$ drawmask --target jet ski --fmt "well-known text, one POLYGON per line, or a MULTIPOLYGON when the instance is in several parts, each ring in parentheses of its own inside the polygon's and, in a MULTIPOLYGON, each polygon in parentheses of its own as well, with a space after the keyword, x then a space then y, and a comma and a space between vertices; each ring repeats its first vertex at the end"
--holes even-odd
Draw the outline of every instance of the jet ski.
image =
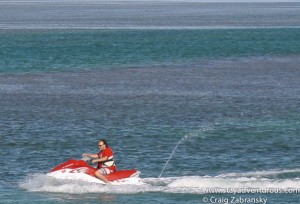
MULTIPOLYGON (((50 171, 47 175, 58 179, 64 179, 82 181, 97 183, 105 184, 104 182, 99 179, 95 177, 95 173, 98 169, 90 165, 88 160, 79 160, 71 159, 57 166, 50 171)), ((140 173, 138 170, 133 169, 131 170, 117 170, 117 171, 106 176, 107 180, 111 182, 119 182, 126 179, 134 177, 138 177, 140 173)))

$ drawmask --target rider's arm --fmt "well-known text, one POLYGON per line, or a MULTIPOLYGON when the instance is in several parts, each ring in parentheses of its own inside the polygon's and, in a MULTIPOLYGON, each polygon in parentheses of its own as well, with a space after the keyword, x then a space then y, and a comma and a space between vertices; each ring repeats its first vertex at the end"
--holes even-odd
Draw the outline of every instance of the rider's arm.
MULTIPOLYGON (((106 156, 103 157, 98 159, 95 159, 94 158, 93 163, 99 162, 103 162, 108 160, 108 157, 106 156)), ((98 157, 97 156, 97 158, 98 158, 98 157)))
POLYGON ((98 155, 99 154, 82 154, 82 156, 87 156, 93 159, 95 159, 99 158, 98 155))

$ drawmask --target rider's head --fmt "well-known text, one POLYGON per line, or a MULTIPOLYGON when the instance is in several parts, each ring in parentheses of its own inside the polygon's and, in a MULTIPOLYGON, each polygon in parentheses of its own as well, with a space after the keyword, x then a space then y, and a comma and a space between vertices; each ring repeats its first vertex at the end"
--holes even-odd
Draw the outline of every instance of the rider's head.
POLYGON ((105 139, 101 139, 98 143, 99 148, 102 150, 107 148, 108 146, 108 145, 105 139))

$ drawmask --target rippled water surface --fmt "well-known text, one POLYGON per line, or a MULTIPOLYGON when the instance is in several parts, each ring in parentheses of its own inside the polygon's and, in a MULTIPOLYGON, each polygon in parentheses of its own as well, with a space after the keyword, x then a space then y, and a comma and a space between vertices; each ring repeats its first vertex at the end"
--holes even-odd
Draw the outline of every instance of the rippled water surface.
POLYGON ((300 96, 299 3, 219 3, 215 4, 201 3, 150 3, 118 2, 108 3, 92 1, 82 2, 59 1, 44 3, 29 1, 0 1, 0 126, 1 167, 0 172, 0 203, 213 203, 220 198, 220 204, 234 196, 244 199, 266 199, 269 204, 299 204, 299 136, 300 96), (71 158, 79 159, 83 152, 98 152, 97 140, 105 137, 114 150, 118 169, 137 168, 141 173, 140 179, 131 179, 118 185, 107 186, 79 181, 58 180, 45 175, 53 167, 71 158), (163 172, 161 171, 173 150, 173 154, 163 172), (242 190, 255 190, 250 193, 242 190))

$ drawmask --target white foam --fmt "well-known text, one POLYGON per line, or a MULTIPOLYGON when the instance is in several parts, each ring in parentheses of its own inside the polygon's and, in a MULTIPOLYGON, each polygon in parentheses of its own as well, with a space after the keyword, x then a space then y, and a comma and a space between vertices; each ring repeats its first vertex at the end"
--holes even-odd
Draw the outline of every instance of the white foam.
POLYGON ((136 193, 144 190, 144 189, 139 186, 146 185, 138 178, 129 178, 119 182, 112 182, 112 185, 107 184, 103 184, 91 182, 79 181, 64 179, 57 179, 47 175, 43 174, 34 174, 27 177, 24 181, 19 184, 20 187, 26 190, 36 192, 45 192, 66 193, 73 194, 96 193, 104 193, 108 192, 113 193, 136 193))
MULTIPOLYGON (((231 173, 214 176, 184 176, 176 177, 154 178, 130 178, 117 182, 112 182, 112 185, 103 184, 80 181, 56 179, 43 174, 36 174, 28 176, 19 186, 24 189, 29 191, 44 192, 50 192, 74 194, 95 193, 113 193, 122 194, 146 192, 158 192, 179 193, 200 194, 213 193, 211 192, 207 192, 208 189, 212 190, 217 189, 266 189, 264 190, 272 189, 287 190, 292 189, 297 191, 294 193, 299 193, 300 179, 299 175, 300 169, 292 169, 290 170, 279 170, 263 171, 240 173, 231 173), (286 174, 293 173, 289 177, 281 179, 276 177, 277 174, 286 174), (270 178, 269 179, 268 175, 275 175, 270 178)), ((271 193, 270 191, 264 191, 264 193, 271 193)))
POLYGON ((289 170, 278 170, 262 171, 239 173, 234 173, 222 174, 214 177, 210 176, 193 176, 181 177, 173 178, 167 185, 168 188, 167 191, 177 193, 183 192, 196 193, 208 193, 207 190, 213 190, 209 192, 226 192, 224 191, 213 191, 219 189, 234 189, 238 192, 239 190, 256 189, 262 191, 254 191, 257 192, 271 193, 275 190, 279 190, 280 192, 284 192, 287 190, 295 190, 291 192, 300 193, 300 178, 298 174, 296 174, 300 172, 300 169, 291 169, 289 170), (290 178, 286 178, 280 179, 276 177, 281 174, 288 174, 290 173, 294 174, 290 178), (271 174, 273 177, 269 178, 271 174))
POLYGON ((275 170, 271 170, 257 171, 241 173, 228 173, 219 175, 218 177, 233 177, 250 176, 254 176, 259 177, 264 176, 275 175, 287 173, 300 173, 300 168, 295 168, 297 169, 293 169, 275 170))
POLYGON ((219 178, 213 177, 209 178, 203 177, 187 177, 183 178, 179 178, 167 185, 170 187, 174 187, 199 188, 237 188, 235 189, 242 188, 276 188, 280 189, 297 188, 300 186, 300 180, 298 179, 260 179, 252 177, 253 178, 240 177, 242 178, 219 178))

